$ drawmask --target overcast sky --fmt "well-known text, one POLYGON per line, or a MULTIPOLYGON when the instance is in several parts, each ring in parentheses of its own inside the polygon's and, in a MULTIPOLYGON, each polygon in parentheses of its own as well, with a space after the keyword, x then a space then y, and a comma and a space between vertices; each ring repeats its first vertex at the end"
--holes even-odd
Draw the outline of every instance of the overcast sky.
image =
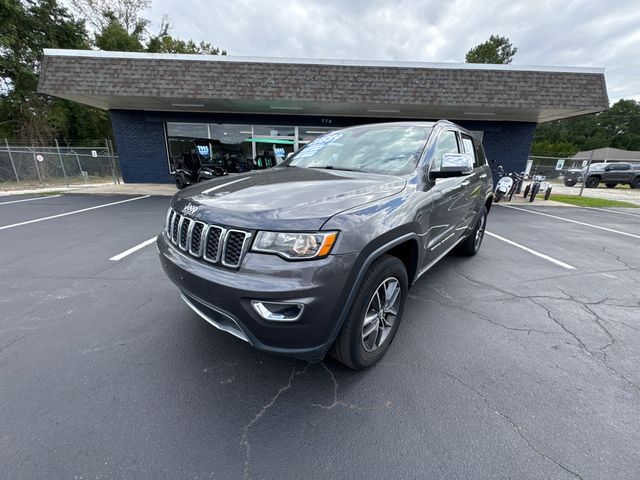
POLYGON ((150 15, 156 31, 163 13, 168 14, 174 27, 172 34, 180 38, 208 41, 225 49, 232 55, 378 60, 404 60, 434 62, 462 62, 467 51, 493 34, 498 34, 509 38, 518 51, 513 61, 514 65, 583 66, 605 67, 609 98, 613 102, 621 98, 634 98, 640 101, 640 0, 576 0, 572 1, 542 0, 519 2, 512 0, 268 0, 154 0, 150 15))

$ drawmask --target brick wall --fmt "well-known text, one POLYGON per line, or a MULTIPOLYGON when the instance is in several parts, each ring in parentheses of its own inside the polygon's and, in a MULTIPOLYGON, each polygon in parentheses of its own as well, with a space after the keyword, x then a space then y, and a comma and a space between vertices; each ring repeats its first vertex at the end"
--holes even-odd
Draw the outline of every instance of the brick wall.
MULTIPOLYGON (((520 172, 525 170, 526 164, 530 151, 536 124, 525 122, 456 122, 469 130, 484 131, 483 144, 489 164, 494 171, 499 164, 503 166, 505 172, 520 172)), ((498 182, 494 173, 494 183, 498 182)))
POLYGON ((169 173, 163 122, 157 121, 146 121, 145 112, 133 111, 115 111, 111 110, 110 115, 122 172, 123 180, 127 183, 173 183, 174 179, 169 173))

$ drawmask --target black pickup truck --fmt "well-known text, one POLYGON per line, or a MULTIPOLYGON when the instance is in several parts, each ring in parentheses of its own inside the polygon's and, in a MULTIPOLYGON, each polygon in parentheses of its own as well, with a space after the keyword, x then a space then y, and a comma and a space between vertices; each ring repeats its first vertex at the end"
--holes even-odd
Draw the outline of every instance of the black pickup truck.
POLYGON ((613 188, 619 184, 628 184, 632 188, 640 188, 640 163, 615 162, 617 163, 597 163, 590 166, 588 174, 586 168, 578 169, 568 169, 564 176, 564 185, 569 186, 573 186, 582 181, 586 175, 585 187, 590 188, 596 188, 600 183, 604 183, 608 188, 613 188))

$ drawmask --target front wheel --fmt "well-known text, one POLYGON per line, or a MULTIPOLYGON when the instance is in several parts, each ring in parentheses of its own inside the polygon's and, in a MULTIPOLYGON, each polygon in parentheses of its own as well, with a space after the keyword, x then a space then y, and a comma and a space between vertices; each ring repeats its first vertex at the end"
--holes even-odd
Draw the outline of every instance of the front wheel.
POLYGON ((495 193, 494 203, 498 203, 503 196, 503 192, 499 190, 495 193))
POLYGON ((635 189, 639 189, 640 187, 640 177, 636 177, 638 178, 633 179, 630 184, 630 188, 635 189))
POLYGON ((528 195, 531 187, 531 184, 528 184, 525 188, 523 195, 523 198, 527 198, 528 195))
POLYGON ((185 186, 185 184, 181 176, 182 175, 176 175, 175 179, 175 183, 178 190, 180 190, 184 188, 185 186))
POLYGON ((466 239, 461 242, 455 249, 455 253, 464 256, 472 256, 478 253, 479 249, 480 249, 485 232, 488 213, 487 209, 483 206, 479 214, 479 216, 473 229, 466 239))
POLYGON ((567 186, 571 187, 576 185, 576 182, 574 181, 570 181, 565 179, 563 183, 564 183, 565 186, 567 186))
POLYGON ((547 199, 548 201, 551 194, 552 188, 553 187, 550 187, 546 190, 544 198, 546 202, 547 199))
POLYGON ((330 354, 340 362, 355 370, 360 370, 372 366, 384 356, 396 333, 401 320, 408 289, 408 276, 403 262, 395 256, 385 254, 374 262, 367 272, 357 292, 341 331, 332 348, 330 354))
POLYGON ((598 177, 589 177, 585 182, 585 187, 588 188, 597 188, 599 184, 600 180, 598 177))

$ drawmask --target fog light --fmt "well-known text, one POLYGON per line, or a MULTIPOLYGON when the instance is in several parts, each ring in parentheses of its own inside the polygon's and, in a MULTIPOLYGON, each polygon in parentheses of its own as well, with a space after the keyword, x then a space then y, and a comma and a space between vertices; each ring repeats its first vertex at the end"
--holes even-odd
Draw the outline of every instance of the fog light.
POLYGON ((304 304, 294 303, 275 302, 257 301, 255 300, 251 302, 254 309, 262 318, 271 321, 290 322, 297 321, 300 317, 304 309, 304 304))

